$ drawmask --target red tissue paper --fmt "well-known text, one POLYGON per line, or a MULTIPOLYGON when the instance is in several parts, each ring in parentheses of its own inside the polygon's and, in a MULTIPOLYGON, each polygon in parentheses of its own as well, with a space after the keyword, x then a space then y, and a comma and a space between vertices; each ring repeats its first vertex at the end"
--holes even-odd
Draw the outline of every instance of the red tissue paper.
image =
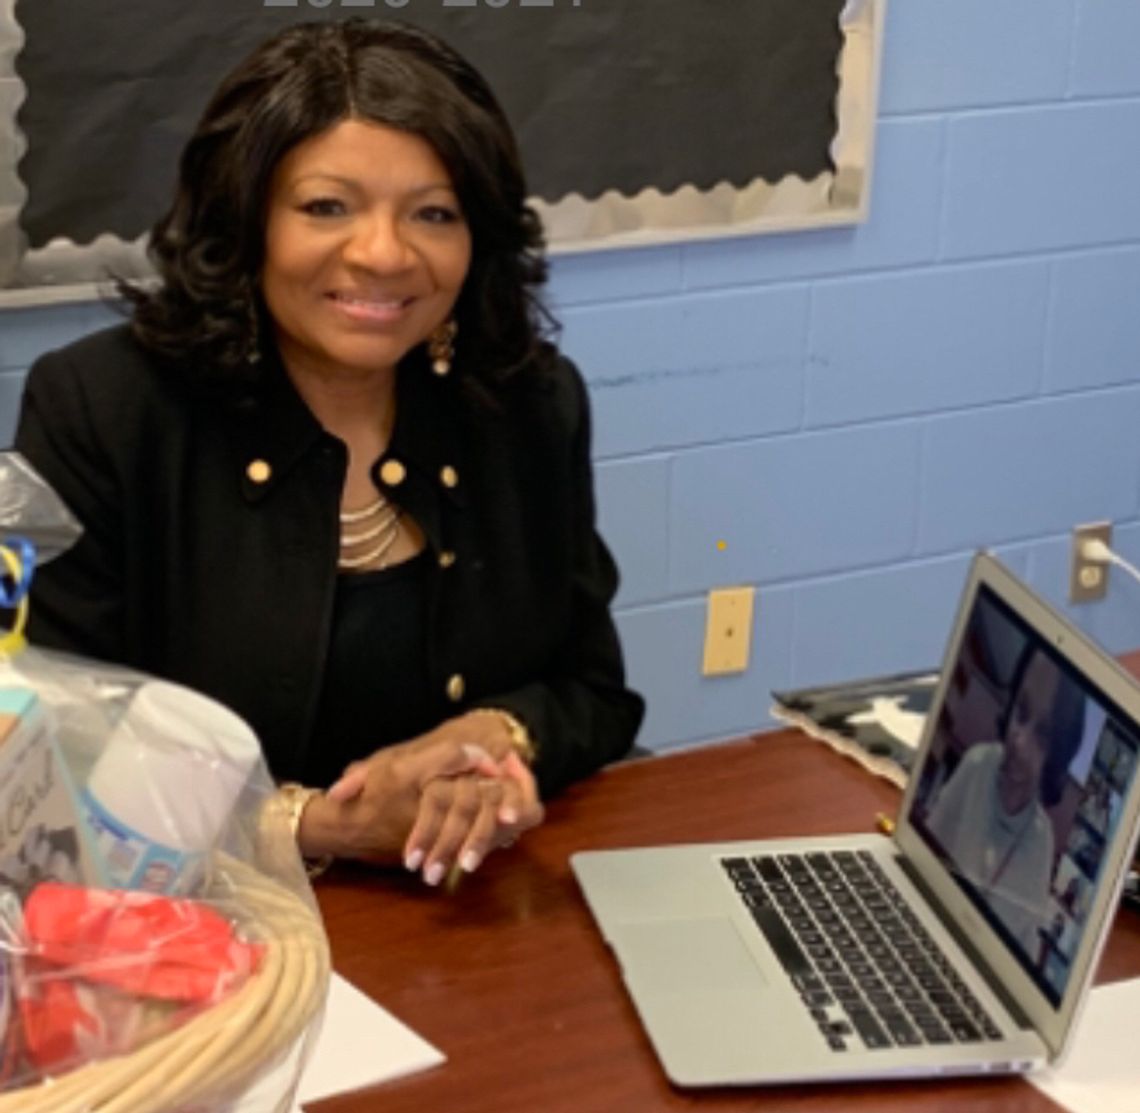
POLYGON ((180 1002, 207 1003, 218 1000, 239 986, 258 966, 264 947, 237 939, 232 923, 207 904, 134 891, 94 889, 49 882, 36 886, 25 904, 24 917, 30 956, 66 969, 70 976, 109 985, 136 995, 180 1002))
POLYGON ((258 967, 264 947, 238 939, 232 923, 207 904, 134 891, 108 890, 46 882, 33 889, 24 906, 24 952, 17 958, 15 984, 25 1055, 41 1077, 113 1054, 127 1053, 238 988, 258 967))

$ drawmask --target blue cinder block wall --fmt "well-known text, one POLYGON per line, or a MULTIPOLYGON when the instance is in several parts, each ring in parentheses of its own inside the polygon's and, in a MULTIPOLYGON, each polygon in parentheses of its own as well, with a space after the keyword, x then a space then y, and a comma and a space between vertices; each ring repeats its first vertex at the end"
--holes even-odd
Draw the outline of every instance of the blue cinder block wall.
MULTIPOLYGON (((1022 5, 980 0, 894 0, 888 12, 872 216, 862 227, 559 258, 550 299, 564 325, 563 346, 578 361, 592 388, 600 516, 624 572, 617 610, 633 679, 650 700, 642 744, 663 748, 738 734, 767 724, 770 689, 937 664, 971 551, 991 547, 1040 591, 1061 605, 1067 589, 1069 532, 1076 523, 1111 518, 1118 551, 1140 563, 1140 64, 1140 5, 1134 0, 1036 0, 1029 19, 1022 5), (737 677, 700 677, 706 592, 716 586, 754 583, 758 600, 750 669, 737 677)), ((0 312, 0 437, 10 435, 25 369, 35 355, 109 319, 107 311, 90 306, 0 312)), ((1115 653, 1140 646, 1140 586, 1114 571, 1107 601, 1069 610, 1079 625, 1115 653)))

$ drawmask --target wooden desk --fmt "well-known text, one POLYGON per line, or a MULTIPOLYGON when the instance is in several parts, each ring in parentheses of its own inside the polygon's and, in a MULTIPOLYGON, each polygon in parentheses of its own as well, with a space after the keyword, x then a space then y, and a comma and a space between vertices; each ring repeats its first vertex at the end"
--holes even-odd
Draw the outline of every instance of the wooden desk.
MULTIPOLYGON (((860 1086, 697 1091, 674 1090, 661 1071, 624 991, 616 965, 594 926, 567 863, 573 850, 871 829, 876 811, 894 812, 900 799, 895 789, 797 732, 782 731, 739 742, 620 765, 573 789, 549 807, 548 822, 509 852, 494 856, 452 895, 430 891, 409 877, 340 867, 317 885, 338 971, 447 1053, 449 1062, 433 1071, 320 1104, 320 1113, 654 1113, 660 1110, 778 1110, 957 1111, 1015 1113, 1057 1109, 1026 1082, 1011 1078, 860 1086)), ((1140 914, 1121 911, 1099 977, 1107 981, 1140 974, 1140 914)))

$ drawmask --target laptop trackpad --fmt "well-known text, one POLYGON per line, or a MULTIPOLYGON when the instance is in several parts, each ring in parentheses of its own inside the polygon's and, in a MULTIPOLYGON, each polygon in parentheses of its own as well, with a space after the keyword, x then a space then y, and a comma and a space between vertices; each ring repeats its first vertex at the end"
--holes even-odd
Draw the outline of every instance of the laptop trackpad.
POLYGON ((732 922, 726 918, 705 918, 689 920, 644 922, 613 925, 609 935, 628 982, 656 994, 676 994, 688 997, 710 994, 754 995, 766 982, 758 965, 740 938, 732 922))

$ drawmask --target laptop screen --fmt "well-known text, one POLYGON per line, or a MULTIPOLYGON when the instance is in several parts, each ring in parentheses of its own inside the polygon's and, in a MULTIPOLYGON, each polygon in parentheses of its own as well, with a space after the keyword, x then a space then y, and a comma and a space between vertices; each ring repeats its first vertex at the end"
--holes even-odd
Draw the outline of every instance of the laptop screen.
POLYGON ((909 812, 909 821, 1054 1007, 1061 1003, 1099 883, 1106 883, 1101 864, 1117 826, 1136 771, 1140 740, 1130 719, 1035 632, 983 583, 966 623, 909 812))

